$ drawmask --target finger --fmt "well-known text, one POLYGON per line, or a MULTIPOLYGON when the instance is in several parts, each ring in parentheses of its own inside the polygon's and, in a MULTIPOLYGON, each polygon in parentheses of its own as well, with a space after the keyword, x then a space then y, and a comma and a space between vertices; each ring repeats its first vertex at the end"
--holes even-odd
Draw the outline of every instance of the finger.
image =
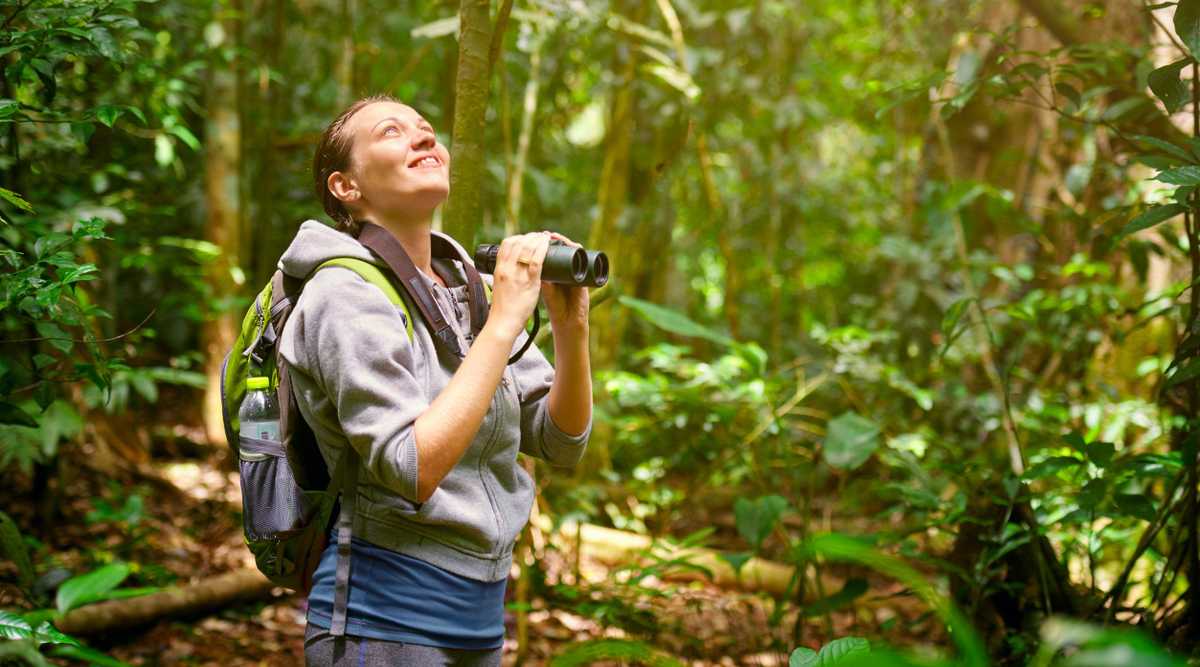
POLYGON ((563 242, 568 245, 575 247, 583 247, 580 243, 573 241, 564 235, 557 232, 552 231, 548 231, 552 238, 563 242))
POLYGON ((526 235, 522 234, 510 236, 506 240, 509 254, 512 262, 519 263, 519 260, 528 256, 526 235))
POLYGON ((534 260, 539 266, 543 263, 549 247, 551 239, 550 235, 540 232, 534 242, 533 255, 534 260))

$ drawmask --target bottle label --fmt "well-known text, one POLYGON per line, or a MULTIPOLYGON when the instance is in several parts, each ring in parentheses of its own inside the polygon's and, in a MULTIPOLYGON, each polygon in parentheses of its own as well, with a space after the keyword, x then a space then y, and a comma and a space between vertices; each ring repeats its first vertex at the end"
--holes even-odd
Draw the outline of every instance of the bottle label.
POLYGON ((265 422, 245 422, 241 424, 241 435, 245 436, 273 442, 280 442, 279 426, 278 422, 270 421, 265 422))

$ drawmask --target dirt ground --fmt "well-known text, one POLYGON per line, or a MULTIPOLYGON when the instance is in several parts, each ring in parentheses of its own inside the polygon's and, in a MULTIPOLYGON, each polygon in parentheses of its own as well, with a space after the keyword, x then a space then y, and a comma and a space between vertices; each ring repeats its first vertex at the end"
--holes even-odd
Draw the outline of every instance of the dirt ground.
MULTIPOLYGON (((508 611, 503 665, 547 665, 573 643, 606 637, 637 639, 692 666, 729 665, 787 665, 787 652, 799 644, 816 649, 830 639, 849 635, 881 637, 898 646, 944 640, 944 633, 930 613, 897 585, 862 572, 872 587, 852 608, 801 620, 799 642, 791 638, 799 612, 793 604, 774 624, 770 618, 777 602, 766 596, 726 589, 704 582, 671 583, 648 578, 640 590, 616 585, 605 566, 586 558, 578 566, 592 584, 584 602, 537 595, 528 601, 528 644, 522 654, 518 647, 517 611, 508 611), (639 623, 618 622, 609 599, 625 600, 614 609, 639 623)), ((0 486, 1 505, 42 548, 31 551, 39 575, 56 566, 78 574, 107 561, 120 560, 137 565, 129 586, 184 584, 254 564, 240 533, 238 476, 194 459, 141 465, 138 472, 105 480, 85 469, 65 475, 60 515, 67 518, 52 530, 35 526, 28 478, 0 486)), ((89 645, 132 665, 302 665, 306 600, 278 589, 272 599, 229 607, 206 616, 163 620, 151 626, 84 639, 89 645)), ((573 580, 574 559, 564 552, 547 548, 538 564, 549 591, 555 583, 573 580)), ((30 609, 34 605, 17 589, 15 565, 0 563, 0 608, 30 609)), ((516 598, 516 578, 509 580, 510 603, 516 598)), ((631 664, 613 660, 594 664, 631 664)))

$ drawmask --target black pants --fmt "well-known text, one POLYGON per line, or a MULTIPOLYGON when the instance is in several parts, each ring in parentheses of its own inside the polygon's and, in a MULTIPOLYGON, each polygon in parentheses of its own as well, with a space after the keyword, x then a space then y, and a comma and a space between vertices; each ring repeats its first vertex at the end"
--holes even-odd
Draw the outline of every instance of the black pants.
POLYGON ((502 648, 477 650, 439 648, 407 643, 351 636, 334 637, 326 630, 310 623, 306 625, 305 644, 306 667, 376 667, 391 666, 414 667, 497 667, 501 665, 502 648))

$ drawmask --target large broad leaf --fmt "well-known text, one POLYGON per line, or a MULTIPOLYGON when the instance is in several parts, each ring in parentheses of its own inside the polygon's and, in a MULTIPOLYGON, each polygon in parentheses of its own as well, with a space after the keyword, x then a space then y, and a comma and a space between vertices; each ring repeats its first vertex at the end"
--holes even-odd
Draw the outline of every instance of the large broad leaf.
POLYGON ((685 336, 704 338, 723 345, 732 345, 736 342, 726 335, 697 323, 677 311, 646 301, 632 297, 622 295, 617 299, 621 304, 629 308, 652 324, 670 332, 685 336))
POLYGON ((762 543, 774 528, 782 514, 789 508, 788 500, 776 495, 770 495, 759 498, 754 502, 741 497, 735 501, 734 508, 735 518, 738 531, 755 550, 759 549, 762 543))
POLYGON ((824 458, 833 467, 848 470, 854 469, 866 462, 879 445, 880 428, 874 422, 853 412, 845 412, 829 422, 824 447, 824 458))
POLYGON ((832 641, 821 648, 819 653, 806 648, 798 648, 791 655, 789 659, 789 667, 833 667, 847 662, 850 658, 870 652, 870 644, 866 639, 855 637, 844 637, 832 641))
POLYGON ((1149 74, 1148 79, 1149 86, 1158 98, 1162 100, 1168 111, 1173 113, 1182 107, 1190 97, 1188 84, 1180 79, 1180 71, 1192 61, 1188 57, 1154 70, 1149 74))
POLYGON ((1137 232, 1154 226, 1162 222, 1185 212, 1186 208, 1178 204, 1168 204, 1153 207, 1136 217, 1117 233, 1114 240, 1118 240, 1137 232))
POLYGON ((86 603, 100 599, 119 585, 130 573, 130 567, 124 563, 112 563, 89 573, 75 577, 64 582, 58 590, 56 598, 56 606, 60 614, 64 614, 86 603))
POLYGON ((1193 57, 1200 55, 1200 0, 1179 0, 1174 17, 1174 25, 1176 33, 1183 41, 1190 51, 1193 57))
POLYGON ((33 638, 33 631, 30 625, 26 620, 14 613, 7 611, 0 610, 0 639, 11 640, 33 638))

